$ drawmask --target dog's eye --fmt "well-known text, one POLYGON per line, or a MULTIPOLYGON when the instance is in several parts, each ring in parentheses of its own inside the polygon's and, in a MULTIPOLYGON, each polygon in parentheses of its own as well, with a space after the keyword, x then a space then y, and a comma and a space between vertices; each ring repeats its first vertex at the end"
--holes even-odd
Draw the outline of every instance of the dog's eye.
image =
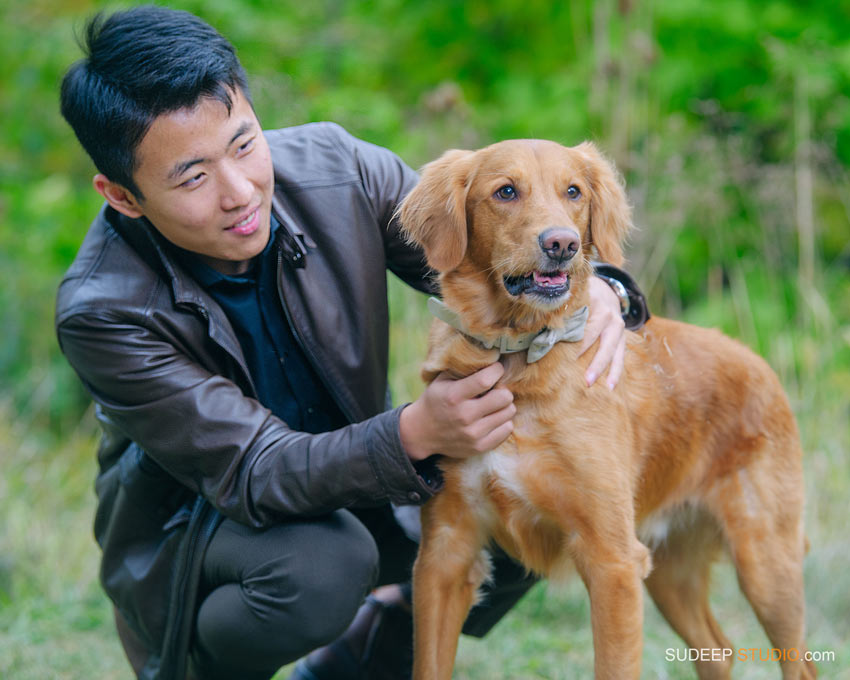
POLYGON ((571 185, 567 190, 567 194, 570 199, 574 200, 578 199, 582 195, 581 191, 577 185, 571 185))
POLYGON ((494 195, 498 198, 507 201, 515 199, 517 196, 517 192, 514 186, 510 185, 505 185, 496 191, 494 195))

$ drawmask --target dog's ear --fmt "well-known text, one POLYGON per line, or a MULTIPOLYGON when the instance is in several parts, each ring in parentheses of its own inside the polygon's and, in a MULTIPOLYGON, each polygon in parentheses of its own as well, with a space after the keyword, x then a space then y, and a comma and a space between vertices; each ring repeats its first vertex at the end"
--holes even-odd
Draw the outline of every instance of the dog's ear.
POLYGON ((424 166, 421 172, 420 181, 402 202, 399 212, 402 227, 409 239, 423 247, 428 264, 437 271, 444 272, 455 268, 463 259, 467 246, 466 200, 471 177, 471 158, 474 152, 459 150, 449 150, 438 159, 424 166))
POLYGON ((591 188, 590 221, 587 238, 594 245, 601 260, 620 267, 624 262, 623 243, 632 226, 631 208, 628 204, 622 180, 612 163, 603 156, 592 142, 584 142, 576 148, 585 158, 586 177, 591 188))

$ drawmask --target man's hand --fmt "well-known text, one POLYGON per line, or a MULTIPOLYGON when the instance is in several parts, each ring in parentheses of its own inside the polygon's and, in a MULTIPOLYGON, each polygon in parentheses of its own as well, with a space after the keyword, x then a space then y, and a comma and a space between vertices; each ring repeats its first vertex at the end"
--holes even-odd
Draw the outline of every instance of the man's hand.
POLYGON ((620 312, 619 300, 609 286, 597 277, 591 276, 589 283, 589 315, 580 354, 582 354, 599 339, 599 347, 585 374, 585 378, 588 386, 592 385, 603 372, 608 369, 607 385, 609 389, 614 389, 623 371, 625 352, 625 325, 620 312))
POLYGON ((402 410, 400 418, 400 431, 402 443, 410 458, 416 462, 436 453, 455 458, 462 458, 491 450, 503 442, 513 430, 512 418, 516 411, 512 393, 505 387, 493 387, 505 371, 501 364, 494 363, 464 378, 455 380, 442 373, 426 388, 421 396, 402 410))

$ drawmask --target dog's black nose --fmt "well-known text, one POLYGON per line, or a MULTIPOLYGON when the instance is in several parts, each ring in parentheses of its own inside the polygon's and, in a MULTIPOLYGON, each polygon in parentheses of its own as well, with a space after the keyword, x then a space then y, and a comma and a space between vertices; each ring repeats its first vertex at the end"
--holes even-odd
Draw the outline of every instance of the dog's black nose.
POLYGON ((580 238, 578 234, 571 229, 559 227, 555 227, 546 230, 540 234, 538 239, 541 248, 550 259, 562 262, 570 260, 578 251, 580 244, 580 238))

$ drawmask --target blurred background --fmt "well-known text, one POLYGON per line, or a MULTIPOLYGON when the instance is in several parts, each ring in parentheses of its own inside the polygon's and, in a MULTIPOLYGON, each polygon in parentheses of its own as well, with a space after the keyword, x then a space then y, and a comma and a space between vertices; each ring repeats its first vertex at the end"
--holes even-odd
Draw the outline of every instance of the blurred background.
MULTIPOLYGON (((648 295, 652 312, 722 329, 765 356, 780 376, 798 416, 806 455, 807 529, 812 548, 806 562, 809 647, 836 656, 819 664, 823 678, 850 678, 850 547, 846 522, 850 484, 850 3, 779 0, 579 0, 557 3, 511 0, 346 2, 342 0, 174 0, 169 6, 193 11, 233 41, 249 75, 259 116, 268 129, 317 120, 335 120, 356 135, 392 149, 415 168, 451 147, 472 148, 512 136, 550 138, 569 145, 591 138, 615 161, 625 177, 639 228, 630 241, 628 267, 648 295)), ((97 582, 98 551, 91 533, 96 432, 88 399, 57 349, 52 320, 55 290, 101 202, 90 186, 94 169, 58 113, 58 86, 65 69, 81 55, 74 38, 91 11, 130 6, 79 0, 5 0, 0 7, 0 554, 0 678, 130 678, 112 627, 110 608, 97 582)), ((592 656, 587 597, 578 580, 562 588, 541 584, 483 641, 462 641, 456 678, 481 680, 590 677, 592 656)), ((421 297, 392 282, 393 384, 397 403, 416 396, 427 321, 421 297)), ((769 648, 727 565, 715 568, 717 617, 737 647, 769 648)), ((666 660, 666 649, 685 650, 648 602, 644 670, 645 678, 693 678, 689 663, 666 660)), ((735 678, 776 678, 779 669, 769 662, 738 663, 735 678)))

